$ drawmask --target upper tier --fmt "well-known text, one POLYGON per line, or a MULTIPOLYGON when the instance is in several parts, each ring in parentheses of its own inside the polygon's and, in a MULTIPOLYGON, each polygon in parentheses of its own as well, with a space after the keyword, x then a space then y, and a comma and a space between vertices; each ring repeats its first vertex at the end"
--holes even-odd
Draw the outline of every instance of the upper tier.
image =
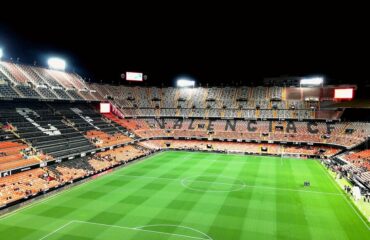
POLYGON ((343 111, 328 107, 332 105, 335 86, 327 86, 320 88, 274 87, 231 87, 193 88, 189 89, 168 87, 164 88, 150 87, 135 87, 88 84, 77 74, 37 67, 0 61, 0 99, 29 98, 44 100, 91 101, 104 101, 110 98, 117 105, 126 117, 195 117, 218 118, 277 119, 339 119, 343 111))
POLYGON ((47 99, 50 100, 80 100, 97 101, 100 96, 96 96, 95 91, 91 91, 82 78, 77 74, 43 68, 1 61, 0 62, 0 98, 6 99, 21 98, 47 99))
POLYGON ((133 87, 91 84, 90 88, 96 90, 102 97, 107 98, 111 97, 116 106, 122 111, 125 117, 195 117, 218 118, 269 119, 337 119, 341 116, 342 111, 335 108, 327 108, 334 101, 329 101, 333 96, 333 87, 328 87, 324 89, 319 88, 263 87, 231 87, 219 88, 215 87, 209 88, 181 88, 133 87))

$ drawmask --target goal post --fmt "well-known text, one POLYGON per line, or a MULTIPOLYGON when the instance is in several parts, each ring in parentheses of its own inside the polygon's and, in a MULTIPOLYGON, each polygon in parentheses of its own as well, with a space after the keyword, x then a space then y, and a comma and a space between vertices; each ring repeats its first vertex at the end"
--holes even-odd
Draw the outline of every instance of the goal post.
POLYGON ((300 154, 298 153, 286 153, 284 147, 285 146, 281 146, 280 153, 281 151, 280 156, 280 158, 300 158, 300 154))

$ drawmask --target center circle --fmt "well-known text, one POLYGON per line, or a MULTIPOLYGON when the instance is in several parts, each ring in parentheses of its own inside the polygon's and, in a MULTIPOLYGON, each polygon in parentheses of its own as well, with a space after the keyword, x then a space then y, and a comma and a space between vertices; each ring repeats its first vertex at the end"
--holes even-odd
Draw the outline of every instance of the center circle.
POLYGON ((237 191, 241 190, 246 187, 244 182, 235 178, 215 175, 201 175, 195 176, 187 177, 181 180, 181 183, 184 187, 194 191, 205 192, 230 192, 237 191))

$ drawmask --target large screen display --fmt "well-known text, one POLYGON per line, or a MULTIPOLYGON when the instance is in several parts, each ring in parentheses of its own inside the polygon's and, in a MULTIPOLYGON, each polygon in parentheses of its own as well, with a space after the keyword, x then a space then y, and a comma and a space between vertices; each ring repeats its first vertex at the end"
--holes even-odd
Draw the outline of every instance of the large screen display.
POLYGON ((100 113, 110 113, 110 103, 100 103, 100 113))
POLYGON ((353 88, 347 88, 345 89, 335 89, 334 96, 335 99, 352 99, 353 97, 353 88))
POLYGON ((143 73, 133 72, 126 72, 126 80, 129 81, 143 81, 143 73))

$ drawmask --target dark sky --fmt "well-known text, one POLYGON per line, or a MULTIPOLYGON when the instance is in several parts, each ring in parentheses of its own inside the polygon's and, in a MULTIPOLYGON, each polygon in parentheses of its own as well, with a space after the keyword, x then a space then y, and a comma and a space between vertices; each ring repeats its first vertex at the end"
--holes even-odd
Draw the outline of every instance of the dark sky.
POLYGON ((31 64, 35 61, 40 65, 45 65, 47 57, 55 55, 63 57, 68 61, 68 71, 75 71, 85 77, 97 82, 103 81, 109 83, 122 81, 119 75, 126 71, 136 71, 143 72, 148 76, 147 85, 171 85, 176 76, 187 75, 204 84, 208 83, 214 85, 242 83, 255 85, 262 82, 263 78, 285 75, 324 75, 329 83, 352 83, 368 81, 369 55, 369 40, 364 28, 336 20, 325 22, 295 22, 295 19, 290 19, 286 22, 277 22, 270 19, 265 23, 239 15, 231 19, 226 18, 210 19, 204 17, 191 21, 178 21, 178 17, 171 16, 162 20, 133 18, 123 15, 112 18, 98 17, 91 18, 83 17, 53 22, 53 27, 43 26, 41 21, 35 20, 29 25, 24 22, 0 21, 0 45, 4 50, 6 59, 20 57, 20 62, 31 64))

